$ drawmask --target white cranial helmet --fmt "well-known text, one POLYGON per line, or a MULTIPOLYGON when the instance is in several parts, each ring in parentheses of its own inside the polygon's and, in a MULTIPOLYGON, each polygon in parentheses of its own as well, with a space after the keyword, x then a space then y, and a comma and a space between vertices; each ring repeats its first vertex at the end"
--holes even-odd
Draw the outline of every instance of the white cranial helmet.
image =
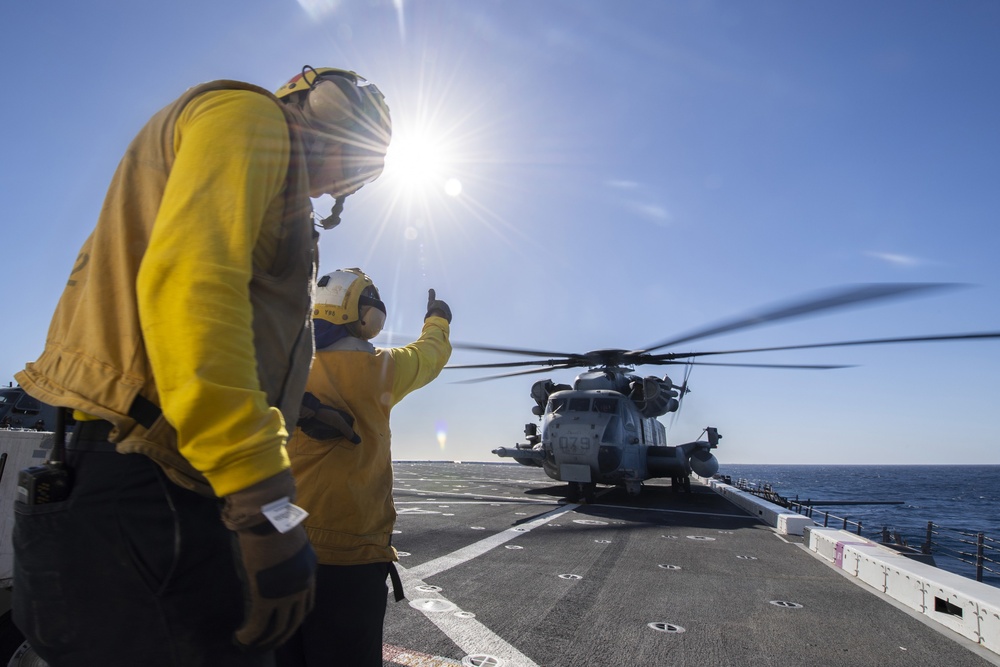
POLYGON ((386 314, 386 308, 372 280, 358 268, 349 268, 335 271, 322 276, 318 282, 312 319, 320 319, 334 324, 346 326, 351 335, 368 340, 378 335, 384 325, 386 314))

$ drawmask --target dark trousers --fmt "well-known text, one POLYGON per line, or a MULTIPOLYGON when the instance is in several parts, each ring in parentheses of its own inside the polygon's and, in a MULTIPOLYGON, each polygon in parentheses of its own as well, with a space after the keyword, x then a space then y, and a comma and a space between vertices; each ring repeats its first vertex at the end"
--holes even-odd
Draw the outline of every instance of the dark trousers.
POLYGON ((125 667, 263 667, 273 664, 273 655, 247 652, 235 645, 231 636, 242 622, 244 609, 242 587, 234 560, 234 537, 219 520, 219 501, 182 489, 168 480, 158 466, 145 456, 116 454, 104 439, 97 425, 79 425, 68 454, 73 486, 67 501, 42 505, 15 504, 13 610, 15 623, 50 667, 120 666, 125 667))
POLYGON ((383 666, 382 653, 383 625, 387 602, 386 578, 389 572, 389 562, 349 566, 320 565, 317 570, 315 607, 295 635, 276 651, 277 667, 379 667, 383 666))

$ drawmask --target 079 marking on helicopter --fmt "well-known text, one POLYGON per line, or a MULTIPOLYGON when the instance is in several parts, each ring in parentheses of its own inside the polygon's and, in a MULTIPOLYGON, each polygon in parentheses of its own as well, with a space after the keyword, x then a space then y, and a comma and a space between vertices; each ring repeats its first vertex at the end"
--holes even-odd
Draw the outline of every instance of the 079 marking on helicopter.
POLYGON ((558 447, 564 452, 573 454, 580 453, 585 453, 589 451, 591 443, 590 438, 586 437, 574 437, 560 436, 558 439, 558 447))
POLYGON ((835 369, 843 365, 757 364, 697 361, 700 357, 798 349, 961 340, 1000 339, 1000 332, 990 332, 913 336, 756 348, 691 352, 657 352, 665 348, 760 325, 812 315, 826 311, 907 296, 913 296, 960 286, 946 283, 879 283, 840 287, 823 293, 768 307, 748 315, 727 320, 636 350, 604 349, 583 353, 568 353, 452 342, 455 349, 502 353, 537 358, 530 361, 450 365, 449 369, 527 367, 517 371, 460 381, 468 383, 575 368, 588 369, 576 376, 572 385, 555 383, 550 379, 534 382, 529 393, 536 404, 531 411, 541 422, 525 425, 527 442, 492 450, 497 456, 511 458, 524 465, 543 468, 549 478, 569 483, 572 499, 593 500, 597 484, 623 486, 630 495, 638 494, 645 479, 670 477, 674 490, 690 490, 690 474, 711 477, 718 472, 719 462, 713 453, 722 437, 715 426, 703 429, 704 438, 673 446, 667 444, 665 426, 656 418, 678 411, 688 389, 688 381, 693 365, 804 369, 835 369), (668 376, 636 376, 635 368, 646 365, 685 365, 684 379, 679 386, 668 376))

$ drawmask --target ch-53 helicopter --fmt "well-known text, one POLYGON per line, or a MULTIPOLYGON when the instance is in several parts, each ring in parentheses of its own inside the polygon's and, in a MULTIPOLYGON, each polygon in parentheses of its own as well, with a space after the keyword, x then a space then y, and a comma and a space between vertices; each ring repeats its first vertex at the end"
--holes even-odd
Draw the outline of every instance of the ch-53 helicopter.
POLYGON ((496 456, 512 458, 521 464, 543 468, 551 479, 570 483, 570 498, 593 500, 597 484, 622 485, 631 496, 639 493, 646 479, 670 477, 673 490, 690 490, 690 474, 711 478, 719 469, 718 459, 712 454, 722 436, 714 426, 701 431, 705 438, 673 446, 666 443, 666 428, 656 417, 677 412, 688 390, 688 379, 693 365, 804 369, 846 368, 841 365, 759 364, 694 361, 699 357, 797 349, 956 340, 1000 338, 1000 332, 970 333, 858 340, 773 347, 692 352, 660 352, 656 351, 725 333, 855 305, 959 286, 940 283, 886 283, 841 287, 822 294, 770 307, 749 315, 725 321, 636 350, 604 349, 583 353, 566 353, 453 342, 454 348, 543 358, 531 361, 450 365, 445 368, 477 369, 528 366, 535 368, 460 381, 470 383, 571 368, 586 368, 571 385, 544 380, 533 383, 530 393, 536 404, 531 410, 541 421, 540 433, 537 422, 525 425, 527 442, 492 450, 496 456), (684 381, 679 386, 668 376, 636 376, 635 368, 647 365, 685 365, 684 381))

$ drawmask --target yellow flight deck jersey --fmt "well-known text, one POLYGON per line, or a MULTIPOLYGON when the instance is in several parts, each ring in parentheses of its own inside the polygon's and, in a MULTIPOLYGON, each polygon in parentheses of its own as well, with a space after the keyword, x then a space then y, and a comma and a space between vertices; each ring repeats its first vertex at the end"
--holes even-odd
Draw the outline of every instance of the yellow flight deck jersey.
POLYGON ((306 389, 324 404, 347 411, 355 417, 354 429, 362 441, 356 445, 343 438, 316 441, 297 428, 288 442, 288 449, 298 494, 296 503, 309 512, 304 525, 320 563, 328 565, 350 565, 396 561, 397 557, 390 540, 396 514, 392 499, 392 476, 390 442, 390 411, 406 394, 431 382, 440 372, 450 357, 449 324, 443 317, 432 316, 426 319, 419 340, 403 347, 386 349, 374 348, 365 341, 348 336, 316 352, 306 389))
POLYGON ((302 139, 280 101, 264 89, 238 82, 219 81, 192 88, 149 120, 130 145, 113 178, 96 227, 81 250, 54 315, 42 356, 15 377, 32 396, 113 423, 110 439, 122 453, 142 453, 157 461, 175 483, 219 497, 244 489, 287 468, 285 424, 296 422, 312 352, 311 295, 315 277, 316 249, 302 139), (138 396, 162 408, 162 416, 146 428, 130 412, 138 396))

